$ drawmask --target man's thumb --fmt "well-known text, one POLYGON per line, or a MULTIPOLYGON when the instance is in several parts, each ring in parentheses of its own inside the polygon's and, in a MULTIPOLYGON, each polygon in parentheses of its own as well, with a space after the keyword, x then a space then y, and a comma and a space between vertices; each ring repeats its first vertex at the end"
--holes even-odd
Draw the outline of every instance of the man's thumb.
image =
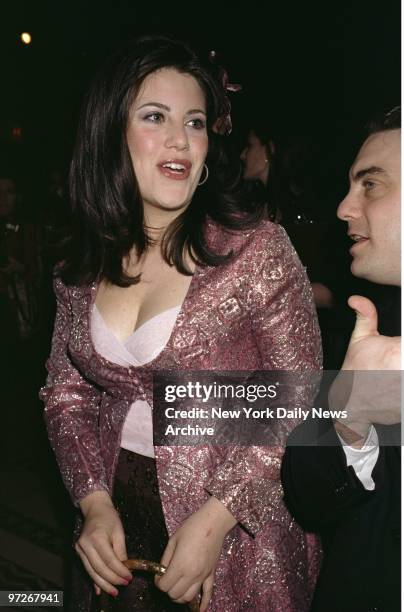
POLYGON ((356 313, 356 323, 350 340, 359 340, 364 337, 378 335, 378 317, 376 308, 372 302, 367 298, 357 295, 349 297, 348 304, 356 313))

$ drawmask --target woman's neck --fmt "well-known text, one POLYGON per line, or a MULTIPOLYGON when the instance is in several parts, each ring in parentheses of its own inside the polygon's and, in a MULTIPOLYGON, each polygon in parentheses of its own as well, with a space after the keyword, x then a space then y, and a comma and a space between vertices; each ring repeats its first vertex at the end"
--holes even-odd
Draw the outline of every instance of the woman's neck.
POLYGON ((263 184, 266 188, 267 185, 269 173, 269 168, 270 162, 268 162, 262 170, 258 178, 263 184))
POLYGON ((185 208, 171 210, 148 207, 145 207, 144 214, 144 228, 146 233, 153 243, 159 243, 167 228, 185 209, 185 208))

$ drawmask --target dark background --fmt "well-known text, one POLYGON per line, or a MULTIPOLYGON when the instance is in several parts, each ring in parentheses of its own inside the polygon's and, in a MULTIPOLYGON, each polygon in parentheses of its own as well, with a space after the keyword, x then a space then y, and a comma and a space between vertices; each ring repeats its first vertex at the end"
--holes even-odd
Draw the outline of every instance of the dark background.
POLYGON ((240 144, 243 130, 252 115, 271 119, 277 129, 305 141, 311 151, 312 179, 317 186, 317 209, 332 216, 339 199, 346 189, 346 171, 354 155, 361 129, 372 114, 398 104, 400 97, 400 4, 398 0, 367 0, 308 2, 295 1, 193 2, 138 0, 14 0, 2 3, 0 19, 0 59, 1 81, 0 110, 0 159, 5 157, 14 164, 24 183, 33 189, 47 170, 57 166, 67 168, 73 142, 80 104, 90 78, 106 56, 124 40, 141 33, 158 32, 170 33, 187 39, 206 53, 212 48, 217 50, 233 81, 242 83, 243 91, 233 97, 233 144, 236 151, 240 144), (18 38, 23 30, 32 33, 32 44, 25 47, 18 38), (15 127, 21 128, 21 135, 12 132, 15 127))

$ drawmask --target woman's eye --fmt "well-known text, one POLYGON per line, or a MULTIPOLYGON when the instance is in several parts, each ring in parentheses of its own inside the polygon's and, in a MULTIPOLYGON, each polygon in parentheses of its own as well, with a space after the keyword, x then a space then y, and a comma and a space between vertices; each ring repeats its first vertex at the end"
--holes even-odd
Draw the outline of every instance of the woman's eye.
POLYGON ((162 113, 158 112, 152 112, 154 113, 150 113, 144 117, 145 120, 154 123, 158 123, 162 122, 164 118, 162 113))
POLYGON ((202 119, 198 118, 194 118, 187 122, 187 125, 189 125, 194 128, 200 130, 205 128, 206 126, 206 122, 202 119))

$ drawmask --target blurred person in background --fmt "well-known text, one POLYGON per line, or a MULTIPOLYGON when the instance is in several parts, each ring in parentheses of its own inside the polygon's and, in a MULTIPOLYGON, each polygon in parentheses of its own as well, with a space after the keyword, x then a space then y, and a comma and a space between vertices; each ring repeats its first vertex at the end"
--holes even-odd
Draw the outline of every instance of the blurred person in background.
POLYGON ((40 303, 39 322, 39 344, 40 352, 43 356, 42 363, 49 352, 51 338, 56 308, 56 303, 53 288, 53 272, 55 265, 60 258, 60 250, 70 226, 70 212, 66 190, 66 172, 62 171, 60 167, 55 166, 47 169, 42 182, 41 194, 39 198, 39 233, 41 268, 40 303))
POLYGON ((245 145, 240 156, 242 162, 246 196, 250 201, 252 207, 259 206, 264 208, 266 217, 284 226, 307 272, 312 288, 322 334, 324 357, 324 368, 334 367, 336 361, 334 357, 336 335, 333 328, 333 320, 331 310, 334 305, 334 296, 325 279, 329 273, 329 267, 333 266, 329 252, 330 242, 327 238, 330 228, 329 224, 314 219, 314 195, 310 183, 310 177, 313 170, 310 166, 310 157, 306 143, 282 134, 282 128, 275 129, 273 123, 260 119, 249 127, 245 145))
POLYGON ((306 210, 309 204, 306 200, 305 178, 304 171, 306 161, 307 151, 302 143, 287 141, 278 135, 271 124, 260 121, 253 125, 248 132, 245 145, 241 153, 240 158, 243 164, 243 179, 252 183, 251 192, 256 200, 260 200, 265 206, 267 218, 274 222, 287 226, 293 224, 307 223, 311 222, 310 214, 306 210), (254 195, 254 186, 256 190, 254 195))
POLYGON ((16 180, 11 172, 0 169, 0 295, 4 336, 9 344, 16 346, 20 340, 28 338, 34 333, 37 322, 37 303, 40 272, 37 229, 34 224, 25 222, 23 212, 20 206, 18 189, 16 180))

